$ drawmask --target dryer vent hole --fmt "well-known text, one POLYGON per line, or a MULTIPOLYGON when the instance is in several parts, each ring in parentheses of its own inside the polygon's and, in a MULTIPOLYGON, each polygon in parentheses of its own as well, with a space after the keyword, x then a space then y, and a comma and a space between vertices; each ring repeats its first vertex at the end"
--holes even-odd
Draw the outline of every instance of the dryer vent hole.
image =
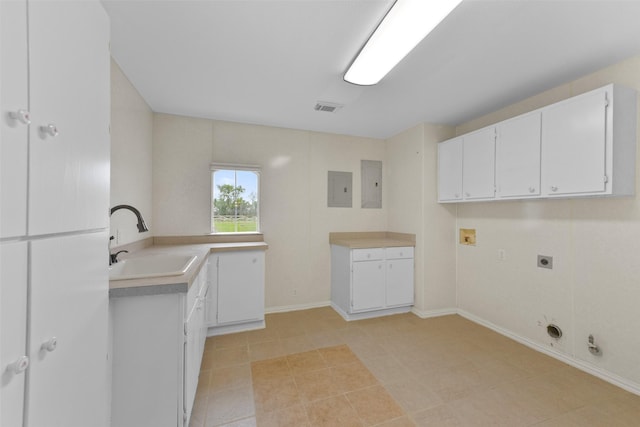
POLYGON ((562 333, 561 329, 557 325, 549 324, 547 327, 547 332, 549 336, 555 339, 558 339, 562 337, 562 333))

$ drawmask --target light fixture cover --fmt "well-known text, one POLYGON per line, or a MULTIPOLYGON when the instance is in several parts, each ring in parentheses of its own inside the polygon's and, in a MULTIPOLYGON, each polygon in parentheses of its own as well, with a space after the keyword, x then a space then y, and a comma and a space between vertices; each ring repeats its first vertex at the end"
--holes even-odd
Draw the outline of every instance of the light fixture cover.
POLYGON ((362 49, 345 74, 344 81, 359 85, 372 85, 376 84, 398 63, 463 0, 397 0, 362 49))

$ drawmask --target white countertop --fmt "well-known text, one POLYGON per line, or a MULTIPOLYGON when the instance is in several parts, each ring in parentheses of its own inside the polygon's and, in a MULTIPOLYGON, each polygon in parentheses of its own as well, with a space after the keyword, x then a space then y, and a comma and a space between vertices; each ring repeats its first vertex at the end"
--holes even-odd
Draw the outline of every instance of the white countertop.
POLYGON ((109 280, 109 297, 120 297, 150 295, 187 292, 192 283, 205 263, 210 253, 215 252, 223 252, 245 250, 266 250, 269 246, 264 242, 238 242, 236 243, 215 243, 172 245, 157 245, 142 249, 131 254, 122 254, 121 259, 126 259, 141 256, 170 253, 175 254, 195 255, 197 257, 195 261, 184 274, 180 275, 118 280, 109 280))

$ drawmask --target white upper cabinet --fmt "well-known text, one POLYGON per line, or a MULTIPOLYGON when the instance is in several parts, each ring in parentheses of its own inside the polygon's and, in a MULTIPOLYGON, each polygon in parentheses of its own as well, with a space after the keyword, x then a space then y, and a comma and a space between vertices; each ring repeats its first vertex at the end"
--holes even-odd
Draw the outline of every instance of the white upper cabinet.
POLYGON ((522 198, 540 195, 541 112, 536 112, 508 120, 497 125, 496 160, 496 198, 522 198))
POLYGON ((492 199, 495 195, 495 127, 490 127, 463 136, 463 196, 464 200, 492 199))
POLYGON ((463 165, 462 161, 463 147, 463 142, 462 138, 455 138, 438 144, 438 200, 443 202, 450 201, 457 201, 462 200, 462 171, 463 165))
POLYGON ((547 195, 579 193, 603 193, 606 188, 606 132, 607 94, 604 90, 587 94, 550 107, 543 112, 543 193, 547 195))
POLYGON ((0 238, 26 235, 28 134, 29 118, 28 104, 27 13, 26 1, 0 1, 0 8, 0 75, 0 106, 1 110, 0 131, 0 206, 6 207, 0 214, 0 238))
POLYGON ((634 192, 636 102, 634 91, 620 87, 609 86, 586 93, 548 107, 542 113, 542 194, 549 197, 572 195, 630 195, 634 192))
POLYGON ((439 202, 536 198, 634 195, 635 189, 636 125, 637 119, 636 94, 634 90, 612 84, 569 99, 499 123, 494 126, 447 141, 439 144, 438 169, 439 202), (450 171, 459 165, 463 168, 461 184, 455 180, 460 177, 450 171), (461 187, 462 198, 456 196, 461 187), (495 141, 491 136, 492 131, 496 132, 495 141))
POLYGON ((29 84, 31 123, 30 139, 29 220, 29 234, 33 235, 108 227, 110 169, 109 165, 110 147, 109 139, 110 90, 109 21, 99 2, 31 1, 28 6, 29 26, 29 84))

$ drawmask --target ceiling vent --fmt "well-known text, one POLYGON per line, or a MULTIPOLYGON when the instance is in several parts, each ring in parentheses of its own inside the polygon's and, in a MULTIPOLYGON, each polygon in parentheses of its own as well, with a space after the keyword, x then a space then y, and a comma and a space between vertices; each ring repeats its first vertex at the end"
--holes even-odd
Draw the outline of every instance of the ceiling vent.
POLYGON ((322 101, 318 101, 315 106, 314 108, 316 111, 320 111, 325 112, 334 113, 341 109, 344 105, 322 101))

